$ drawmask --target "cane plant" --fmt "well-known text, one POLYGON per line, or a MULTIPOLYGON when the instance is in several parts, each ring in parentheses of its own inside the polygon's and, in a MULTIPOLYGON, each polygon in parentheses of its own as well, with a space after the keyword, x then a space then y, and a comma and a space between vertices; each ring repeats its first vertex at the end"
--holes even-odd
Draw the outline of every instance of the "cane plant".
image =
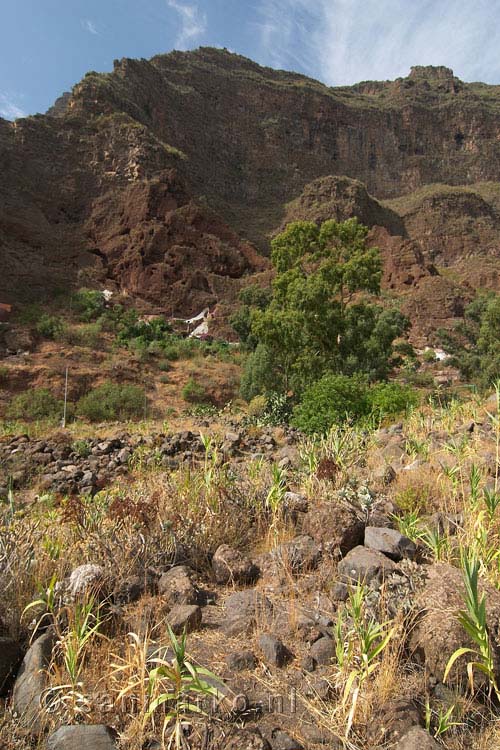
POLYGON ((465 590, 465 609, 460 611, 458 615, 458 620, 474 645, 470 647, 459 647, 451 656, 446 666, 443 681, 446 681, 454 664, 463 656, 468 655, 470 659, 467 664, 467 672, 469 684, 472 692, 474 688, 474 669, 486 675, 488 682, 490 698, 493 691, 498 701, 500 698, 500 690, 497 682, 491 642, 487 624, 486 601, 486 594, 479 595, 478 583, 480 564, 476 558, 464 555, 462 562, 465 590))

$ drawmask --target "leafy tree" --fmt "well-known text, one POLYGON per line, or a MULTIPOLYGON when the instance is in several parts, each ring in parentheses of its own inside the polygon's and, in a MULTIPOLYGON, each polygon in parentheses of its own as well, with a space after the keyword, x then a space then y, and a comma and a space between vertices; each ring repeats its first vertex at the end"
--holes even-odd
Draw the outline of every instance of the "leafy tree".
POLYGON ((271 301, 272 294, 270 288, 263 288, 255 284, 244 288, 240 291, 239 298, 242 305, 231 317, 230 322, 239 337, 241 342, 251 348, 255 348, 257 342, 251 335, 251 329, 252 325, 251 316, 252 309, 265 309, 271 301))
POLYGON ((408 322, 398 311, 382 309, 367 300, 366 295, 376 295, 380 292, 381 260, 378 249, 366 246, 368 229, 354 218, 345 222, 327 221, 319 226, 312 222, 294 222, 273 240, 271 258, 276 269, 272 300, 265 309, 252 308, 250 335, 258 344, 254 355, 249 358, 241 392, 246 397, 271 390, 293 390, 297 395, 326 372, 352 374, 360 371, 370 378, 385 377, 389 369, 393 340, 407 328, 408 322))
POLYGON ((492 293, 484 293, 478 295, 466 308, 463 321, 455 327, 454 331, 439 331, 443 347, 453 356, 452 363, 459 368, 464 378, 475 380, 486 386, 500 378, 500 295, 492 293))

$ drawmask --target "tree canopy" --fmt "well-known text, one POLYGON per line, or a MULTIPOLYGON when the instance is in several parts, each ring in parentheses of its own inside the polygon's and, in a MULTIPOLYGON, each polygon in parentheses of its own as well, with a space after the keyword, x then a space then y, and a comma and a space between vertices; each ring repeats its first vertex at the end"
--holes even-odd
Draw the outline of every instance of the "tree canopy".
POLYGON ((294 222, 273 240, 271 259, 276 270, 271 299, 267 306, 251 309, 248 339, 256 345, 254 353, 250 355, 242 382, 242 393, 247 399, 271 387, 284 391, 292 390, 297 396, 325 373, 364 374, 370 379, 385 378, 390 367, 393 340, 407 328, 409 322, 396 310, 387 310, 374 303, 371 298, 380 293, 382 265, 379 249, 367 246, 368 229, 354 218, 344 222, 328 221, 319 226, 312 222, 294 222))

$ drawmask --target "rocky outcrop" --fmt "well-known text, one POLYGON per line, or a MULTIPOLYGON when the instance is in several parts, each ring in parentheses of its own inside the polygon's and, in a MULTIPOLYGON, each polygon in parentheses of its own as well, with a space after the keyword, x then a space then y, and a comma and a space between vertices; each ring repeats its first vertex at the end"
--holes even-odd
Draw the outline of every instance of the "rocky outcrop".
MULTIPOLYGON (((90 73, 46 114, 11 122, 0 121, 0 296, 8 301, 39 296, 80 283, 103 285, 137 296, 158 308, 189 313, 234 294, 234 280, 265 265, 245 236, 262 251, 267 251, 269 237, 287 217, 325 219, 356 215, 371 226, 383 227, 387 235, 375 235, 386 260, 386 287, 412 294, 426 283, 425 294, 432 298, 441 288, 434 275, 437 265, 459 265, 462 279, 474 256, 485 258, 468 280, 472 285, 499 287, 497 195, 494 184, 500 173, 500 96, 495 87, 460 82, 448 68, 416 67, 408 77, 391 82, 370 82, 351 87, 330 88, 298 74, 270 70, 226 51, 205 48, 191 52, 175 52, 145 60, 120 59, 109 74, 90 73), (482 182, 471 190, 449 189, 418 193, 416 201, 405 200, 409 193, 431 183, 471 186, 482 182), (399 202, 380 202, 403 195, 399 202)), ((452 317, 453 300, 445 309, 445 317, 452 317)))

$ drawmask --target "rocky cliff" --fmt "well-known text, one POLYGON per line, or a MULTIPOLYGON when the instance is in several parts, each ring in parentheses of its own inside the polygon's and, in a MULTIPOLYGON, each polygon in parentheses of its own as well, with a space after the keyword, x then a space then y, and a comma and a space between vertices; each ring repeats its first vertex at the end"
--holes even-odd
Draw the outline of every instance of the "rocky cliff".
POLYGON ((116 60, 112 74, 89 73, 46 114, 9 123, 0 120, 0 295, 9 301, 91 278, 140 296, 157 305, 188 311, 218 298, 228 279, 238 278, 266 265, 254 248, 265 254, 270 236, 289 217, 359 215, 373 230, 392 266, 385 271, 389 288, 419 288, 424 278, 453 287, 467 277, 469 285, 498 287, 500 230, 500 87, 463 83, 447 68, 414 68, 408 77, 391 82, 367 82, 351 87, 330 88, 300 75, 260 67, 251 61, 223 50, 201 49, 194 52, 175 52, 145 60, 116 60), (453 269, 445 279, 440 267, 453 269))

